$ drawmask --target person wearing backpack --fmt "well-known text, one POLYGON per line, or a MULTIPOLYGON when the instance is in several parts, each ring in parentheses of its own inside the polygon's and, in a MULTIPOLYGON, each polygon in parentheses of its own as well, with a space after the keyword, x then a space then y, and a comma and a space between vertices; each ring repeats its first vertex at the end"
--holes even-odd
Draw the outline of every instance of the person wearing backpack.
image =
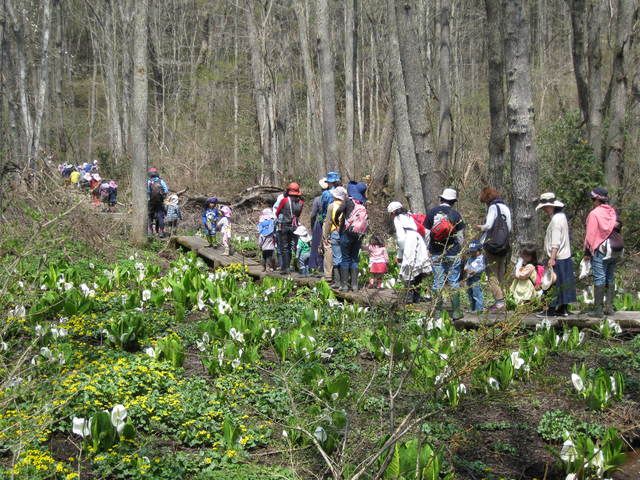
POLYGON ((258 221, 257 230, 259 233, 258 244, 262 253, 262 260, 263 272, 267 272, 267 267, 271 267, 272 271, 276 271, 276 259, 274 254, 276 246, 275 233, 275 221, 276 219, 273 210, 270 208, 263 209, 258 221))
MULTIPOLYGON (((460 213, 453 208, 457 200, 457 193, 455 189, 445 188, 440 196, 441 204, 431 209, 427 214, 424 225, 429 232, 429 251, 432 257, 434 274, 433 289, 436 293, 442 290, 446 283, 455 290, 451 300, 452 304, 452 320, 461 319, 463 315, 460 305, 460 296, 458 292, 462 267, 460 255, 464 239, 465 224, 460 213)), ((438 308, 442 309, 442 300, 440 299, 438 308)))
POLYGON ((546 231, 544 242, 545 252, 548 258, 547 266, 555 272, 556 277, 554 297, 546 312, 541 312, 538 316, 542 318, 549 316, 569 316, 568 305, 577 301, 568 223, 564 210, 564 204, 556 198, 555 194, 551 192, 541 194, 536 210, 543 210, 550 216, 550 221, 546 231))
POLYGON ((321 193, 314 198, 312 205, 310 220, 312 233, 311 251, 309 261, 309 267, 314 276, 322 277, 323 273, 324 259, 324 254, 322 246, 322 229, 323 225, 322 208, 322 195, 329 187, 325 178, 319 180, 319 185, 321 189, 321 193))
POLYGON ((165 217, 164 201, 165 197, 168 192, 168 187, 165 181, 159 177, 158 169, 151 167, 148 172, 147 191, 148 200, 149 228, 149 233, 151 236, 154 232, 154 223, 155 225, 155 231, 160 237, 164 237, 164 215, 165 217))
POLYGON ((219 247, 216 241, 216 237, 218 229, 218 222, 220 221, 221 217, 220 211, 218 205, 218 197, 209 197, 206 201, 201 219, 203 226, 203 233, 208 243, 209 247, 215 248, 219 247))
POLYGON ((368 228, 368 213, 365 205, 367 185, 363 182, 350 182, 347 187, 348 197, 337 210, 337 214, 340 218, 340 237, 341 261, 340 265, 341 291, 351 290, 358 291, 358 278, 359 256, 362 245, 362 240, 368 228))
POLYGON ((286 275, 290 272, 291 259, 296 245, 297 237, 293 234, 298 225, 298 220, 303 210, 304 202, 299 184, 291 181, 288 185, 284 194, 280 195, 273 206, 274 214, 276 218, 276 235, 278 251, 280 256, 280 260, 281 274, 286 275))
POLYGON ((512 230, 512 218, 510 209, 504 202, 497 191, 489 186, 483 188, 480 194, 480 202, 487 204, 487 212, 484 224, 478 226, 482 233, 481 241, 485 254, 487 279, 489 288, 494 298, 494 304, 488 309, 488 313, 496 313, 506 310, 503 289, 506 267, 510 249, 510 234, 512 230))
POLYGON ((609 203, 608 191, 602 187, 596 187, 589 193, 594 209, 587 215, 584 245, 586 259, 591 262, 592 273, 594 284, 594 309, 586 314, 595 317, 600 317, 613 314, 613 302, 615 295, 615 271, 617 262, 622 253, 623 247, 621 232, 621 224, 617 212, 609 203))
POLYGON ((386 209, 391 216, 396 237, 397 251, 397 261, 400 265, 400 279, 404 281, 407 288, 407 303, 419 303, 425 300, 419 295, 419 286, 425 275, 431 272, 431 263, 426 243, 423 237, 418 231, 418 227, 412 215, 397 201, 392 201, 386 209))
POLYGON ((171 235, 175 233, 178 227, 179 223, 182 219, 181 210, 179 204, 179 199, 178 195, 174 193, 170 195, 166 201, 166 209, 165 224, 168 228, 171 235))

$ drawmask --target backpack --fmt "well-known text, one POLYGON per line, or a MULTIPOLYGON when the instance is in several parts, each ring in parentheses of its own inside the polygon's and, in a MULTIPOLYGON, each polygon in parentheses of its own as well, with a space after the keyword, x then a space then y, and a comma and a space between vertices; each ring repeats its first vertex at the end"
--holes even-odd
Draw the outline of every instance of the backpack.
POLYGON ((153 180, 150 186, 150 204, 158 206, 162 205, 164 201, 164 193, 160 179, 155 179, 157 180, 153 180))
POLYGON ((486 239, 484 245, 484 250, 492 255, 502 256, 506 255, 509 249, 509 238, 510 234, 507 222, 506 217, 501 211, 498 202, 494 204, 498 210, 497 215, 492 226, 487 232, 486 239))
POLYGON ((624 250, 624 241, 620 229, 616 228, 615 227, 608 239, 610 248, 614 252, 618 253, 624 250))
POLYGON ((266 237, 267 237, 273 234, 275 230, 275 223, 273 219, 267 219, 269 220, 265 220, 259 224, 257 229, 261 236, 266 237))
POLYGON ((413 213, 409 215, 413 218, 413 219, 416 225, 417 232, 418 232, 420 236, 425 237, 427 232, 426 229, 424 225, 426 219, 426 215, 422 214, 413 214, 413 213))
POLYGON ((536 289, 540 287, 544 273, 545 269, 543 265, 537 265, 535 266, 536 270, 536 279, 534 283, 534 286, 536 289))
POLYGON ((454 225, 452 224, 445 212, 440 212, 436 217, 433 227, 431 229, 431 236, 435 241, 443 243, 447 241, 455 229, 454 225))
POLYGON ((354 201, 354 207, 351 213, 345 223, 345 231, 358 236, 363 236, 368 229, 368 213, 366 208, 361 202, 354 201))

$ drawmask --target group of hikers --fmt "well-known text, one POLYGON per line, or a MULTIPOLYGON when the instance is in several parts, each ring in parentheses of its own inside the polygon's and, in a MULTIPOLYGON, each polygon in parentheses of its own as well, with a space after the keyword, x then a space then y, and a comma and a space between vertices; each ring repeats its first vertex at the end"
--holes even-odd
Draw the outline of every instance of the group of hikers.
MULTIPOLYGON (((461 282, 465 283, 471 312, 499 313, 506 310, 505 298, 507 266, 511 257, 511 241, 512 221, 510 208, 494 188, 484 187, 478 198, 487 208, 484 224, 476 226, 477 232, 469 243, 465 243, 465 232, 470 230, 456 207, 459 195, 455 189, 445 188, 439 196, 439 204, 424 215, 412 213, 398 201, 390 202, 387 208, 396 242, 396 261, 399 266, 399 279, 405 283, 409 303, 431 300, 420 295, 420 285, 429 273, 433 274, 432 291, 437 298, 437 309, 443 309, 441 290, 449 286, 452 319, 463 317, 460 294, 461 282), (484 272, 494 303, 486 309, 481 281, 484 272)), ((388 270, 389 255, 380 235, 371 235, 367 246, 362 243, 368 231, 367 180, 348 182, 345 187, 338 172, 330 172, 318 182, 322 192, 313 199, 309 230, 299 222, 305 202, 298 183, 290 183, 272 207, 262 210, 257 226, 264 270, 279 268, 283 275, 290 273, 292 255, 296 254, 300 274, 322 276, 335 288, 344 291, 359 289, 359 259, 361 250, 369 253, 369 288, 382 288, 384 275, 388 270)), ((542 251, 547 261, 541 265, 535 243, 525 244, 518 253, 509 292, 516 303, 532 303, 543 296, 545 305, 538 316, 570 316, 569 305, 577 301, 569 227, 563 204, 552 192, 540 194, 536 210, 545 212, 549 217, 542 251)), ((588 193, 594 207, 586 219, 582 278, 591 270, 594 283, 594 308, 588 315, 599 317, 612 313, 615 290, 614 276, 617 262, 623 249, 620 220, 616 211, 610 204, 607 190, 599 186, 588 193)))
POLYGON ((75 166, 66 162, 58 165, 58 169, 64 181, 81 190, 81 191, 90 193, 91 197, 91 202, 93 206, 98 206, 102 205, 102 212, 114 212, 117 202, 118 184, 113 180, 107 180, 102 178, 98 171, 98 163, 96 159, 91 163, 86 162, 75 166))

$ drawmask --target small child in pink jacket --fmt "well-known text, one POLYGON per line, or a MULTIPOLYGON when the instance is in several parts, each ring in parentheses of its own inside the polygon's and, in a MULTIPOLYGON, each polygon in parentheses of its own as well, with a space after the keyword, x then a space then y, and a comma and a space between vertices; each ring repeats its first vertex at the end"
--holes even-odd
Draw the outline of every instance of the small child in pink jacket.
POLYGON ((378 236, 373 235, 371 239, 369 246, 366 247, 369 253, 369 264, 371 276, 368 284, 369 288, 382 288, 384 274, 388 271, 387 265, 389 260, 388 253, 383 243, 378 236))

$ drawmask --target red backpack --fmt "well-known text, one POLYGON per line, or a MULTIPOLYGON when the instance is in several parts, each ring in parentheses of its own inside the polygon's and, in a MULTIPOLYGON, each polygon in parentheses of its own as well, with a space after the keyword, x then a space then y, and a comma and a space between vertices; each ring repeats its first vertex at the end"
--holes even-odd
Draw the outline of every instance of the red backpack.
POLYGON ((439 213, 436 217, 436 221, 431 229, 431 235, 434 240, 438 242, 446 242, 454 231, 455 227, 454 226, 445 213, 439 213))
POLYGON ((366 207, 362 204, 354 200, 354 207, 351 213, 345 223, 345 230, 350 233, 360 236, 364 236, 364 235, 368 229, 368 213, 366 207))
POLYGON ((423 238, 426 237, 427 230, 426 229, 424 225, 424 223, 426 219, 426 215, 422 214, 413 214, 413 213, 409 215, 413 218, 413 219, 416 225, 417 231, 423 238))

